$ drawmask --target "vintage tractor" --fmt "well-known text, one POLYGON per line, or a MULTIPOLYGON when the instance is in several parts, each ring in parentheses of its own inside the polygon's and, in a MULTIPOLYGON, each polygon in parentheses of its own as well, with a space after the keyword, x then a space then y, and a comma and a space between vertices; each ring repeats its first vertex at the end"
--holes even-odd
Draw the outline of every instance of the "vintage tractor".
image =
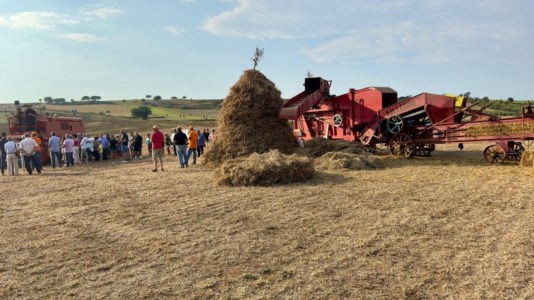
POLYGON ((461 144, 465 143, 487 141, 495 143, 485 149, 484 156, 487 161, 501 163, 507 160, 520 160, 524 142, 531 143, 534 139, 534 115, 532 105, 525 106, 521 117, 500 118, 486 114, 482 111, 491 104, 474 109, 480 102, 467 106, 468 93, 458 96, 423 93, 403 101, 399 101, 395 90, 387 87, 369 87, 359 90, 351 89, 345 94, 338 96, 330 94, 331 82, 320 78, 305 78, 304 91, 283 104, 279 112, 279 118, 293 121, 294 135, 305 140, 316 138, 338 139, 361 142, 372 150, 377 144, 383 144, 389 147, 391 153, 408 157, 419 156, 429 156, 436 144, 453 143, 461 144))
POLYGON ((37 132, 43 142, 41 146, 41 159, 44 164, 49 162, 50 158, 48 148, 48 139, 52 131, 56 133, 62 140, 65 134, 85 133, 85 129, 81 118, 75 117, 64 117, 50 114, 40 115, 33 109, 31 105, 23 105, 21 106, 15 103, 16 110, 12 115, 8 117, 8 122, 9 134, 13 136, 16 140, 21 140, 25 133, 37 132))

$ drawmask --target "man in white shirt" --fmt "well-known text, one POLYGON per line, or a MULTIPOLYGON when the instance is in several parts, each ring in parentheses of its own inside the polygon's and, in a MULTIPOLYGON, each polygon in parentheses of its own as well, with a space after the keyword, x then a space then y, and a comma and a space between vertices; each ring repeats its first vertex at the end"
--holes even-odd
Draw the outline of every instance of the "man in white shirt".
POLYGON ((18 148, 15 142, 9 134, 7 137, 7 141, 4 146, 4 150, 6 154, 8 173, 9 176, 17 176, 19 175, 18 168, 18 159, 19 159, 16 153, 17 151, 18 153, 18 148))
POLYGON ((65 139, 63 143, 63 147, 65 152, 67 169, 69 167, 75 166, 74 165, 74 141, 70 135, 65 135, 65 139))
POLYGON ((20 143, 20 150, 23 154, 24 162, 25 167, 29 175, 32 175, 32 168, 30 162, 35 166, 38 173, 41 174, 41 164, 38 162, 35 154, 37 150, 38 145, 34 140, 30 138, 30 134, 28 132, 23 136, 25 137, 20 143))
POLYGON ((86 135, 82 140, 80 144, 82 146, 80 146, 83 150, 85 155, 86 161, 87 163, 91 161, 91 158, 93 154, 93 149, 94 143, 93 145, 94 139, 91 138, 89 134, 86 134, 86 135))

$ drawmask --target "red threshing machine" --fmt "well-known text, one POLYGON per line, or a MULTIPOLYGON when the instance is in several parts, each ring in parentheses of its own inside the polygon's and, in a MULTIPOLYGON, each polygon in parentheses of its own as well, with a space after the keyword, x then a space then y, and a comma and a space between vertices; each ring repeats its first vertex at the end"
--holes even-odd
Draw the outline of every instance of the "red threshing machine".
POLYGON ((398 102, 397 91, 387 87, 368 87, 360 90, 350 89, 348 93, 338 96, 330 94, 331 82, 320 78, 305 78, 304 91, 283 104, 279 111, 279 118, 293 121, 295 136, 308 140, 315 138, 325 138, 360 142, 373 150, 377 144, 385 144, 394 155, 404 155, 410 158, 414 156, 429 156, 436 144, 477 142, 486 141, 495 143, 484 149, 484 156, 487 161, 500 164, 506 160, 520 160, 521 154, 524 150, 523 143, 532 143, 534 139, 534 111, 530 104, 523 107, 522 117, 500 118, 483 113, 483 110, 493 103, 488 104, 476 109, 482 103, 477 102, 467 106, 468 93, 462 96, 442 95, 423 93, 403 101, 398 102))
POLYGON ((9 116, 8 119, 9 134, 13 136, 17 140, 21 140, 26 132, 27 133, 38 132, 43 144, 41 145, 41 160, 44 164, 49 162, 50 158, 48 148, 48 140, 52 131, 63 140, 64 134, 71 134, 84 133, 85 129, 81 118, 73 117, 63 117, 54 115, 52 116, 47 113, 44 116, 39 114, 34 110, 33 110, 31 105, 23 105, 22 107, 16 104, 16 112, 9 116))

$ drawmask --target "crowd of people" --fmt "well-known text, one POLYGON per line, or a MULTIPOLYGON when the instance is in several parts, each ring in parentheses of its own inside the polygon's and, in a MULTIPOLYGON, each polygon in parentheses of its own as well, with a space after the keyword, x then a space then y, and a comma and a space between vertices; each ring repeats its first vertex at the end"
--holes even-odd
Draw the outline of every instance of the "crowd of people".
POLYGON ((54 132, 50 132, 50 137, 45 145, 37 132, 26 133, 20 142, 15 140, 12 136, 2 133, 0 141, 1 160, 0 165, 2 177, 7 169, 8 176, 19 176, 19 167, 25 169, 30 176, 36 171, 39 175, 43 169, 41 161, 42 146, 48 149, 52 169, 67 167, 72 167, 78 164, 86 164, 100 161, 105 162, 119 160, 126 163, 134 159, 142 159, 145 146, 145 153, 152 157, 154 164, 153 172, 157 172, 159 162, 160 170, 164 172, 163 163, 164 154, 176 156, 181 168, 187 168, 192 157, 192 164, 196 164, 197 160, 204 152, 204 148, 215 138, 215 129, 195 130, 192 126, 185 130, 180 127, 175 128, 169 133, 162 133, 157 126, 152 126, 153 134, 149 133, 144 137, 137 132, 128 134, 125 130, 121 130, 120 134, 111 135, 107 134, 99 134, 93 137, 89 134, 66 134, 61 137, 54 132))

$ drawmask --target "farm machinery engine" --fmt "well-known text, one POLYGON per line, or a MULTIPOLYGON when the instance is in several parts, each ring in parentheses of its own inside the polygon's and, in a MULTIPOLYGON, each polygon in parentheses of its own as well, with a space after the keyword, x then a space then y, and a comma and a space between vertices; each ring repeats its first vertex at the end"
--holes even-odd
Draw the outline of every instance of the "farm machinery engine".
POLYGON ((483 106, 478 102, 467 105, 468 93, 458 96, 423 93, 399 102, 396 91, 388 87, 369 87, 358 90, 349 88, 348 93, 338 96, 330 94, 331 82, 318 77, 305 79, 303 92, 295 96, 282 105, 279 111, 279 118, 293 121, 294 132, 295 136, 308 140, 315 138, 335 139, 361 143, 373 149, 378 144, 386 145, 393 155, 404 155, 410 158, 414 156, 429 156, 436 144, 480 142, 494 142, 483 151, 486 161, 502 163, 506 160, 520 160, 524 142, 531 143, 534 139, 534 114, 532 105, 523 106, 522 117, 500 118, 486 114, 482 111, 492 103, 483 106))
POLYGON ((62 140, 65 134, 85 133, 84 125, 81 118, 73 117, 63 117, 54 115, 52 116, 47 113, 43 115, 38 114, 32 107, 31 105, 25 105, 21 106, 16 103, 15 102, 16 110, 12 115, 8 117, 8 126, 9 134, 13 136, 16 140, 21 140, 25 133, 38 132, 43 144, 41 147, 41 161, 45 164, 50 161, 50 157, 48 149, 48 140, 52 131, 54 131, 62 140))

